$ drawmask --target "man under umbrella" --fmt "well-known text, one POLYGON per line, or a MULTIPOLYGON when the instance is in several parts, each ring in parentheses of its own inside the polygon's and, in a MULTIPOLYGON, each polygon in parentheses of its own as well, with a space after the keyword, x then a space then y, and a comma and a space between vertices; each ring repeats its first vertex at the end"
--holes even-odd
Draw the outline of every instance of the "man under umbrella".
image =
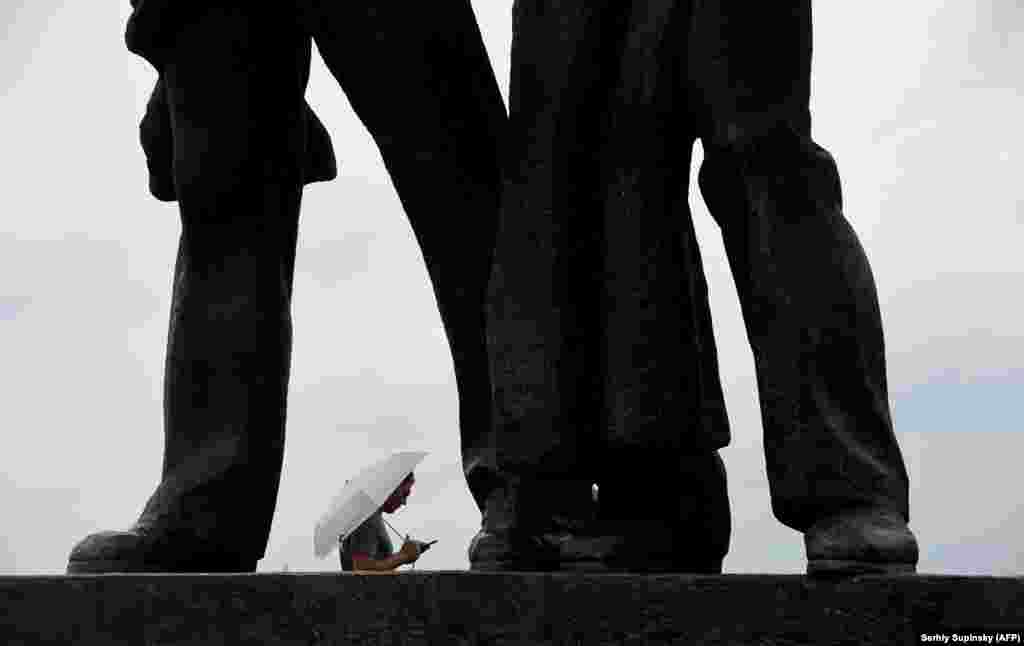
POLYGON ((416 562, 422 553, 428 549, 432 542, 422 542, 406 537, 400 549, 396 553, 387 532, 382 513, 392 514, 406 504, 415 480, 414 474, 410 473, 387 499, 377 512, 346 536, 339 538, 339 555, 342 569, 348 571, 393 571, 400 566, 416 562))

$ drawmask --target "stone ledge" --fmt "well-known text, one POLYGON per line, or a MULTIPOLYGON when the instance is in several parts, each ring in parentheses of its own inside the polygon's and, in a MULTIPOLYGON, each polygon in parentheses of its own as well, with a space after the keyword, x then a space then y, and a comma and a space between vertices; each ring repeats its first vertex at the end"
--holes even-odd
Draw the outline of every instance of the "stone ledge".
POLYGON ((346 573, 50 576, 0 577, 0 644, 19 644, 303 644, 488 644, 492 645, 715 644, 925 644, 920 635, 987 634, 1010 633, 1010 645, 1024 633, 1024 577, 868 576, 829 582, 795 575, 656 576, 572 574, 497 574, 443 571, 371 576, 346 573))

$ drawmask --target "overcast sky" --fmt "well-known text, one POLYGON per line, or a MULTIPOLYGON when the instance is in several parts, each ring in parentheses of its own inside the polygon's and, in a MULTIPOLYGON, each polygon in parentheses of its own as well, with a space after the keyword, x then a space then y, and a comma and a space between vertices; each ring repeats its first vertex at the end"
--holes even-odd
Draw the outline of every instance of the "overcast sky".
MULTIPOLYGON (((886 329, 889 380, 896 429, 911 476, 911 525, 920 539, 922 573, 1020 574, 1024 571, 1024 513, 1018 506, 1024 445, 1020 408, 1024 387, 1024 311, 1021 307, 1022 149, 1024 10, 1017 0, 863 2, 819 1, 815 4, 814 136, 840 163, 847 216, 860 235, 875 271, 886 329)), ((161 383, 172 269, 179 228, 176 206, 151 198, 136 129, 155 73, 122 45, 128 2, 83 3, 15 0, 0 4, 4 36, 0 42, 0 223, 0 424, 5 446, 0 452, 0 574, 62 573, 70 547, 88 532, 129 526, 158 482, 162 452, 161 383)), ((408 507, 389 519, 404 532, 441 541, 419 561, 418 569, 465 569, 467 545, 480 521, 460 473, 452 365, 421 257, 375 147, 316 55, 307 96, 333 135, 341 177, 305 191, 295 282, 295 339, 285 466, 271 538, 259 571, 338 570, 337 557, 317 561, 312 552, 312 525, 343 480, 366 463, 397 450, 429 450, 408 507)), ((773 520, 769 505, 752 360, 718 231, 696 192, 690 197, 705 261, 734 441, 723 452, 729 471, 735 533, 725 571, 800 573, 805 567, 801 536, 773 520)), ((473 1, 503 91, 507 91, 511 0, 473 1)))

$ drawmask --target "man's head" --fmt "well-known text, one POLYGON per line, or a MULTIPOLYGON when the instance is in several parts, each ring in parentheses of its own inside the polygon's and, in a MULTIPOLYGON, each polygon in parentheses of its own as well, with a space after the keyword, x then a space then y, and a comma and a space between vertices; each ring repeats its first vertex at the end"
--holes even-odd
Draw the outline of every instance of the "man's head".
POLYGON ((381 507, 381 510, 387 513, 393 513, 406 504, 406 500, 410 494, 413 485, 415 481, 414 474, 410 473, 400 484, 392 494, 388 498, 381 507))

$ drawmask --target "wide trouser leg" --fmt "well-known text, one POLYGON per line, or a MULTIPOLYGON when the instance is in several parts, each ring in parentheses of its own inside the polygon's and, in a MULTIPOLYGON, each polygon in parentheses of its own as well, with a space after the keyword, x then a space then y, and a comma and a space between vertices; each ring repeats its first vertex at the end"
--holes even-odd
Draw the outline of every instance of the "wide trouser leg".
MULTIPOLYGON (((709 564, 727 549, 729 524, 724 472, 714 451, 729 440, 700 256, 686 203, 689 154, 696 131, 675 88, 666 34, 671 8, 660 2, 518 2, 514 5, 510 110, 510 163, 505 185, 488 307, 488 337, 495 383, 497 465, 510 485, 474 543, 483 569, 500 567, 500 559, 514 560, 516 538, 502 539, 517 523, 536 535, 545 525, 543 517, 585 520, 592 514, 578 499, 592 481, 601 483, 599 524, 558 542, 562 567, 642 567, 676 568, 679 549, 697 547, 679 539, 682 525, 700 526, 701 537, 713 533, 713 559, 703 544, 698 559, 709 564), (710 533, 699 510, 712 517, 710 533), (650 551, 659 551, 660 565, 654 566, 650 551), (653 475, 638 480, 637 470, 653 475)), ((576 533, 580 523, 552 523, 576 533)))
POLYGON ((162 482, 149 501, 137 525, 168 536, 198 541, 210 550, 232 554, 255 565, 265 550, 275 505, 283 455, 286 403, 291 346, 290 302, 302 178, 300 164, 304 139, 303 94, 308 72, 310 42, 291 17, 246 7, 216 6, 183 30, 165 73, 174 144, 174 173, 182 224, 172 303, 165 378, 165 444, 162 482))
POLYGON ((599 170, 591 179, 595 219, 600 232, 601 305, 597 319, 603 338, 601 448, 598 464, 600 533, 621 538, 604 558, 611 568, 633 571, 719 572, 729 545, 731 525, 725 469, 717 450, 729 443, 729 428, 720 380, 705 277, 688 201, 691 152, 697 131, 685 85, 680 83, 677 29, 680 18, 673 2, 624 2, 630 11, 613 13, 618 40, 606 33, 602 50, 615 54, 597 138, 587 154, 598 159, 599 170))
POLYGON ((488 337, 494 376, 497 460, 503 470, 536 476, 597 479, 606 464, 616 464, 618 449, 657 451, 712 450, 729 442, 704 281, 686 201, 689 148, 682 141, 692 126, 673 112, 672 76, 659 73, 667 11, 657 3, 603 2, 518 2, 514 5, 510 105, 510 162, 504 192, 488 307, 488 337))
POLYGON ((810 0, 803 0, 783 11, 774 5, 722 0, 692 3, 688 37, 688 80, 695 94, 705 158, 699 177, 702 193, 722 231, 755 358, 761 402, 769 480, 774 513, 783 524, 802 531, 825 516, 846 509, 871 507, 908 516, 908 480, 891 422, 887 396, 882 325, 874 281, 864 250, 842 211, 839 176, 833 158, 811 139, 809 108, 811 33, 810 0))
POLYGON ((382 0, 366 2, 333 2, 310 0, 304 3, 306 22, 326 63, 377 143, 423 254, 452 353, 459 396, 459 417, 464 468, 473 497, 481 507, 493 480, 489 473, 491 391, 485 344, 483 301, 492 258, 500 185, 501 146, 507 116, 471 6, 467 0, 445 0, 433 3, 411 3, 382 0))
MULTIPOLYGON (((569 193, 577 188, 572 166, 595 129, 595 113, 580 110, 592 94, 602 104, 606 89, 600 81, 601 66, 595 55, 608 4, 516 2, 513 7, 509 132, 509 164, 504 186, 493 270, 487 301, 488 349, 491 357, 495 399, 495 461, 500 472, 531 478, 590 478, 601 407, 600 387, 599 328, 595 325, 600 294, 598 284, 588 278, 597 271, 595 241, 599 240, 594 213, 576 213, 569 193)), ((580 193, 593 188, 591 181, 578 187, 580 193)))
POLYGON ((568 160, 587 183, 574 199, 575 211, 584 211, 596 234, 594 273, 582 284, 596 284, 600 292, 597 311, 590 325, 601 339, 597 351, 601 364, 600 441, 602 472, 621 470, 624 453, 663 464, 665 456, 708 454, 729 444, 729 433, 702 261, 688 202, 691 153, 696 132, 685 91, 679 85, 675 16, 671 2, 635 2, 625 4, 630 10, 612 12, 614 28, 602 35, 602 50, 609 57, 605 96, 580 107, 598 112, 599 121, 592 145, 568 160), (594 159, 592 171, 584 166, 594 159))

